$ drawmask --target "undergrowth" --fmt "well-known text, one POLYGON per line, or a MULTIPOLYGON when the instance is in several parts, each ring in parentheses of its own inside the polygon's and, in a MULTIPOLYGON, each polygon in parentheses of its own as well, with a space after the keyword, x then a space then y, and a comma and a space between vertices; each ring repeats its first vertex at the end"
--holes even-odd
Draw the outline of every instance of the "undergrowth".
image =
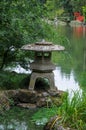
POLYGON ((64 94, 63 98, 63 102, 61 106, 60 107, 54 106, 53 106, 50 108, 43 108, 38 110, 32 117, 32 121, 36 122, 38 120, 42 120, 42 118, 47 118, 48 120, 49 121, 52 116, 53 118, 56 114, 59 117, 61 117, 60 121, 60 125, 63 125, 65 127, 69 127, 73 129, 80 130, 85 130, 86 128, 86 95, 84 92, 82 95, 78 92, 74 92, 74 94, 72 98, 70 100, 69 95, 70 94, 66 93, 64 94))
POLYGON ((74 128, 78 130, 85 130, 86 128, 86 95, 84 92, 82 95, 78 92, 74 92, 74 96, 70 99, 68 94, 65 95, 63 101, 63 103, 61 107, 59 107, 58 111, 58 115, 62 117, 62 124, 66 126, 71 126, 69 127, 74 128))

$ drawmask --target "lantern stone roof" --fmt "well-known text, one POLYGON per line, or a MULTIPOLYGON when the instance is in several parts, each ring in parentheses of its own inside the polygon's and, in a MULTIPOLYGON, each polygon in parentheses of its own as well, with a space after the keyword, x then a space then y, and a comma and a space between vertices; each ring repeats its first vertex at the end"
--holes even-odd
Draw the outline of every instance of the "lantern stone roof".
POLYGON ((27 50, 41 52, 39 51, 43 52, 54 51, 60 51, 65 49, 66 48, 60 45, 56 45, 51 42, 47 42, 43 41, 41 42, 37 42, 33 44, 27 44, 21 47, 23 48, 20 49, 25 50, 27 50))

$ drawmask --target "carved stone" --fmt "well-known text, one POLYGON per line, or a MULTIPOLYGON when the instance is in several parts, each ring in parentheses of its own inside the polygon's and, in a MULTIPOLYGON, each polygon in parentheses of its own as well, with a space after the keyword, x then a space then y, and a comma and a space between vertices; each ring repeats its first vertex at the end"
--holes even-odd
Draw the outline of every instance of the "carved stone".
POLYGON ((47 42, 43 41, 41 42, 37 42, 34 44, 28 44, 22 47, 21 49, 25 50, 34 51, 34 61, 30 64, 30 68, 32 71, 32 72, 29 85, 29 90, 34 90, 36 79, 40 78, 44 78, 48 79, 51 91, 52 90, 56 90, 53 71, 55 69, 55 65, 51 62, 52 51, 59 51, 64 50, 64 47, 59 45, 55 45, 50 42, 47 42))

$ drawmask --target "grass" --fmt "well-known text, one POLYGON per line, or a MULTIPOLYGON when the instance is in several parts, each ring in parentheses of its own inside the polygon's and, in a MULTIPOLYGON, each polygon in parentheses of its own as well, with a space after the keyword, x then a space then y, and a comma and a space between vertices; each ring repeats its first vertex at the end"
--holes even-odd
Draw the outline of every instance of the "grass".
POLYGON ((47 118, 49 120, 52 116, 56 115, 57 111, 57 107, 53 107, 49 108, 42 108, 37 111, 32 117, 32 121, 34 121, 34 122, 38 120, 42 120, 42 118, 47 118))
POLYGON ((64 126, 68 126, 72 128, 74 128, 78 130, 85 130, 86 128, 86 96, 85 92, 81 97, 81 94, 78 92, 74 92, 74 97, 73 95, 72 99, 70 99, 68 94, 66 94, 63 100, 63 104, 62 105, 58 110, 58 115, 62 117, 61 122, 64 126))

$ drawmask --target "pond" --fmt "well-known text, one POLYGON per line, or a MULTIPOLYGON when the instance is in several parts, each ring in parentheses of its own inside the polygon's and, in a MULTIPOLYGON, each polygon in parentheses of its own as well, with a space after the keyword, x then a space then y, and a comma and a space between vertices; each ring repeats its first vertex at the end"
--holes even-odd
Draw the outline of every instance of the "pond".
MULTIPOLYGON (((65 52, 63 53, 65 54, 61 54, 59 60, 57 62, 57 67, 55 71, 54 70, 55 76, 55 82, 57 87, 61 90, 66 90, 64 91, 68 90, 71 94, 71 91, 75 91, 78 90, 82 91, 86 91, 86 26, 58 26, 57 29, 58 34, 62 35, 60 36, 64 36, 68 39, 70 46, 70 48, 65 52)), ((58 59, 58 56, 57 57, 58 59)))
POLYGON ((32 116, 35 112, 35 110, 33 110, 23 109, 18 107, 14 107, 8 111, 2 114, 4 115, 0 117, 0 130, 42 130, 43 125, 40 126, 35 124, 36 123, 32 122, 32 117, 31 119, 32 116))
MULTIPOLYGON (((79 90, 83 92, 84 90, 86 93, 86 26, 58 26, 57 29, 58 34, 64 37, 65 36, 68 40, 70 44, 70 48, 67 48, 67 51, 66 51, 62 53, 55 53, 53 56, 53 60, 55 57, 56 70, 54 70, 55 78, 55 84, 60 90, 69 91, 70 95, 72 90, 73 91, 79 90)), ((0 130, 42 130, 42 126, 37 126, 32 122, 31 118, 35 111, 26 109, 14 108, 3 115, 0 120, 0 130)), ((22 72, 29 73, 23 69, 18 65, 16 69, 17 71, 22 72)))

